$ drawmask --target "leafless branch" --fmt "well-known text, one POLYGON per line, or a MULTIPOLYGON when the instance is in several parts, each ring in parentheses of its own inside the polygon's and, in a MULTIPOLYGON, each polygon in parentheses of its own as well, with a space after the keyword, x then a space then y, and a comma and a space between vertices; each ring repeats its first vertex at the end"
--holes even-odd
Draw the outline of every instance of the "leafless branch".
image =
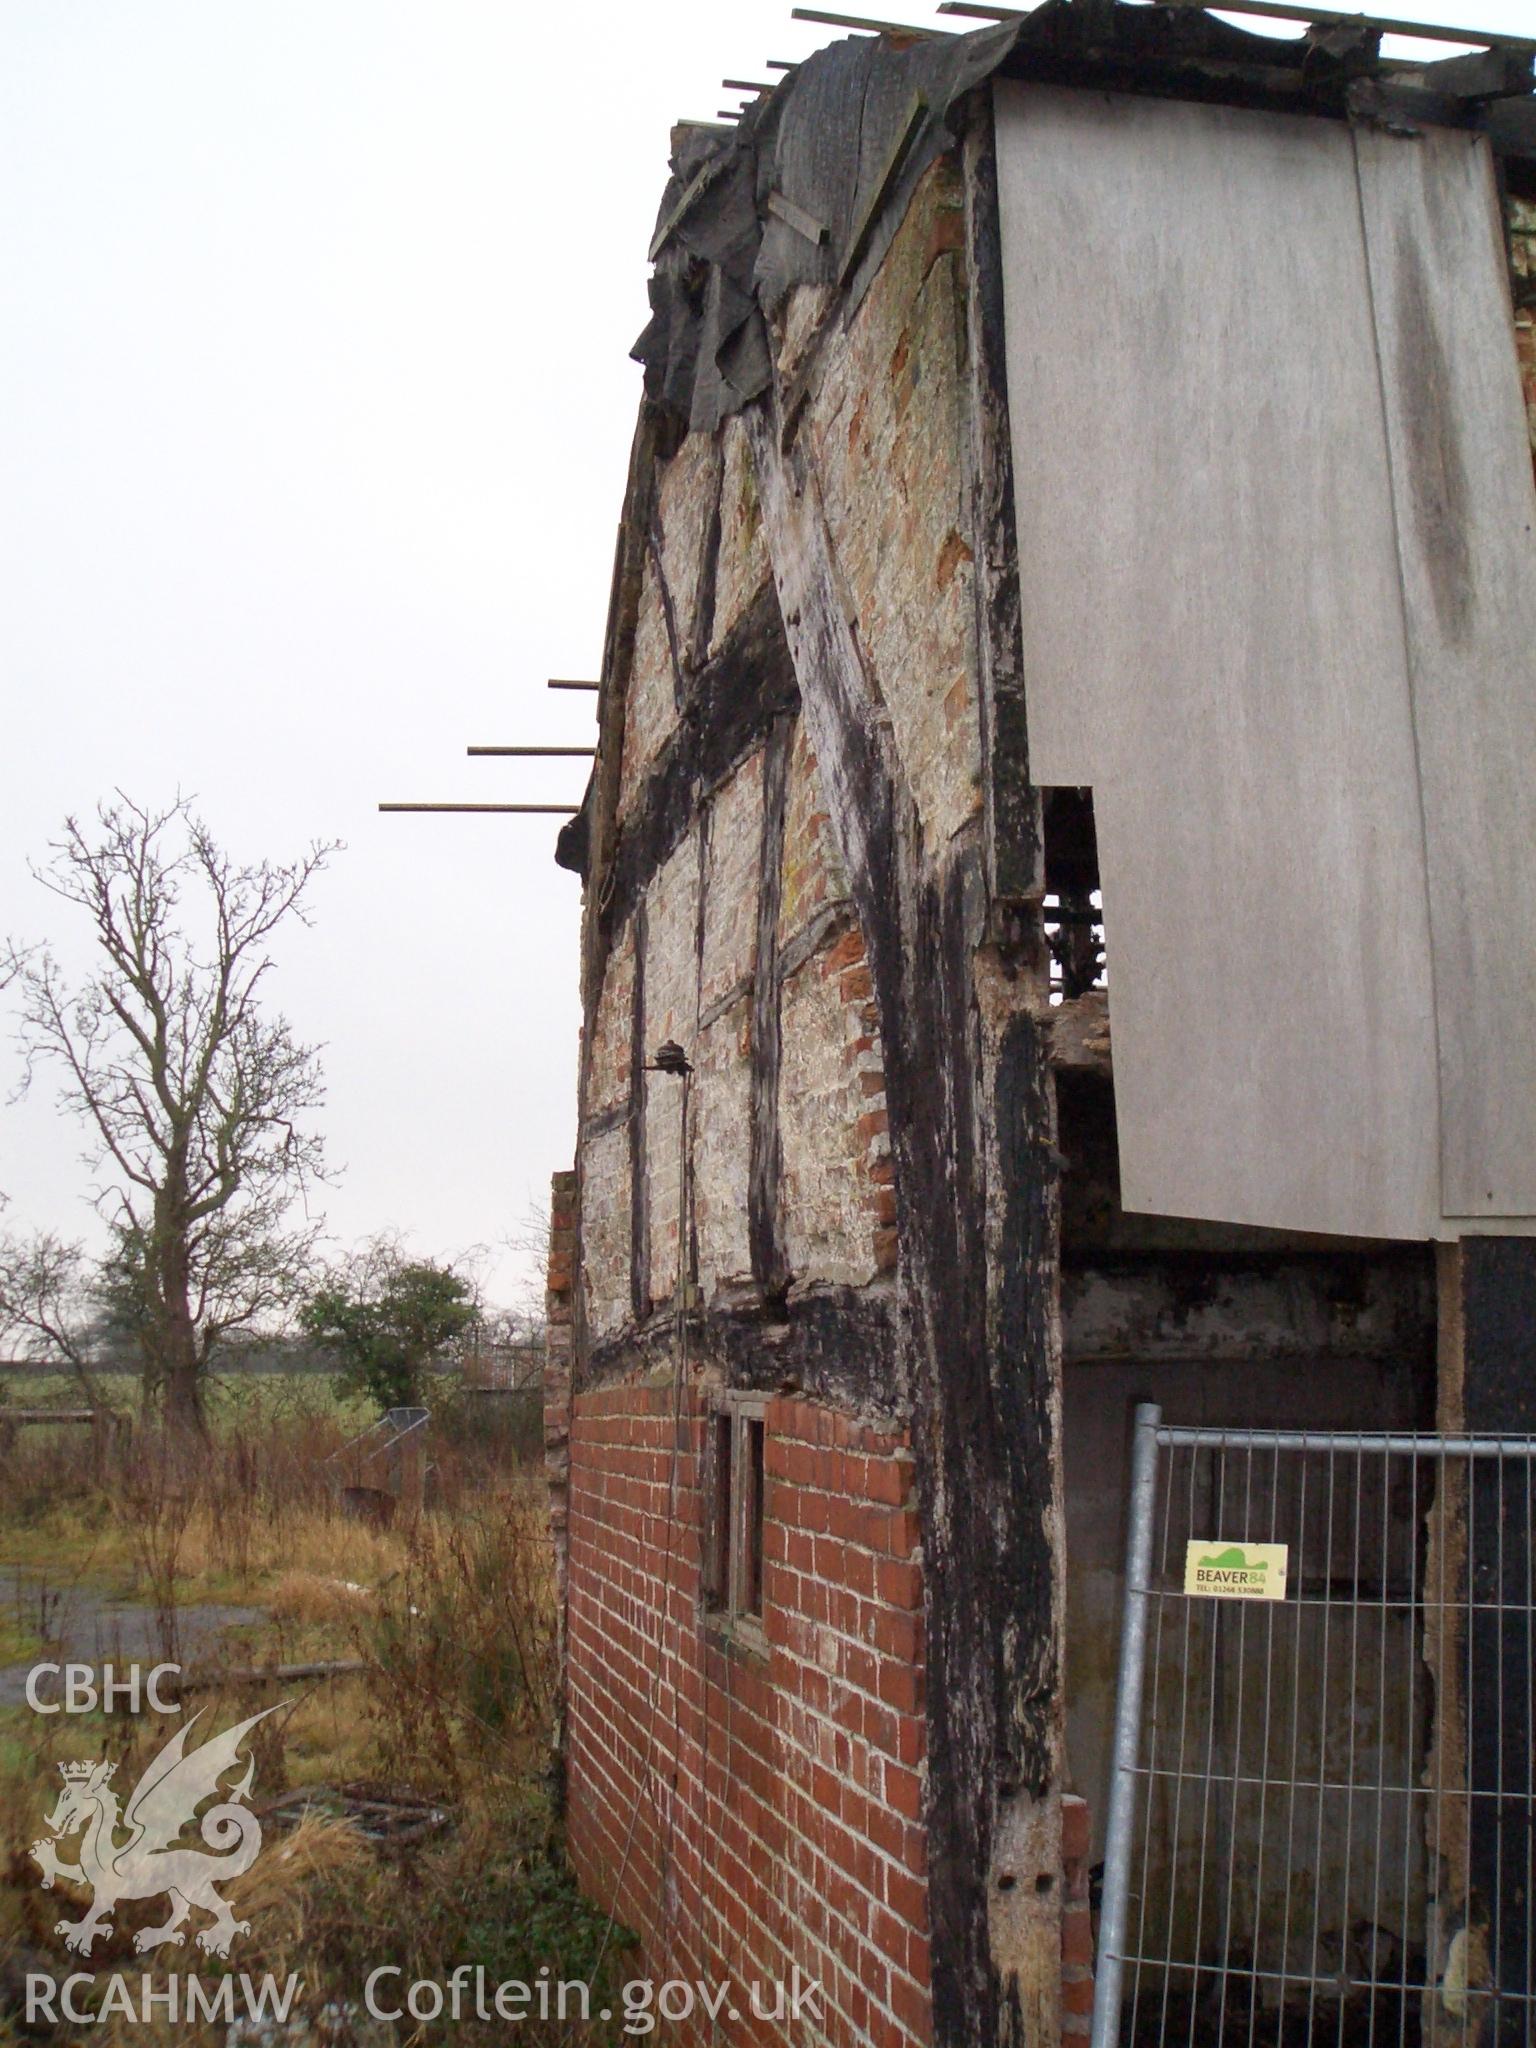
POLYGON ((269 942, 286 921, 310 923, 306 891, 338 848, 317 842, 293 862, 240 864, 221 849, 185 798, 156 811, 118 792, 89 829, 71 817, 36 878, 58 899, 87 913, 99 948, 95 972, 72 986, 48 947, 0 950, 0 981, 18 985, 25 1089, 49 1063, 62 1077, 61 1099, 91 1133, 90 1164, 102 1172, 97 1204, 118 1233, 119 1263, 135 1272, 148 1349, 158 1355, 167 1385, 196 1415, 196 1376, 221 1338, 280 1310, 297 1292, 318 1226, 289 1227, 285 1216, 294 1199, 326 1176, 323 1142, 309 1120, 324 1100, 318 1048, 297 1041, 286 1019, 261 1006, 274 961, 269 942))

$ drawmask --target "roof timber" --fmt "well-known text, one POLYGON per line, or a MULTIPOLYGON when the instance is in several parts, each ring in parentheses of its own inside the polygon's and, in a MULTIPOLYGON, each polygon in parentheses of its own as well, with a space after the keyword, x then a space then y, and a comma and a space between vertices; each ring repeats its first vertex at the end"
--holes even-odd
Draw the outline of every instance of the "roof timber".
MULTIPOLYGON (((1341 27, 1431 41, 1536 53, 1536 39, 1495 31, 1488 31, 1288 4, 1281 0, 1235 0, 1221 6, 1219 12, 1306 23, 1318 27, 1341 27)), ((1024 20, 1032 10, 980 4, 978 0, 941 0, 937 13, 993 22, 1024 20)), ((1155 0, 1161 6, 1201 10, 1204 0, 1155 0)))

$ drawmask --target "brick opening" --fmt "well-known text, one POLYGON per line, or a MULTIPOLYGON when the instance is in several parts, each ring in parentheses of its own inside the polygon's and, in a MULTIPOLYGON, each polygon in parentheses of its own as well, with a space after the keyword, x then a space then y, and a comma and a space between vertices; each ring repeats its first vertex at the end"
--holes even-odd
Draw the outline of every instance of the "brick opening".
POLYGON ((1051 1003, 1058 1004, 1106 987, 1105 938, 1092 791, 1087 788, 1056 787, 1042 792, 1046 892, 1043 900, 1042 917, 1049 964, 1051 1003))
POLYGON ((703 1587, 705 1607, 719 1615, 761 1621, 764 1606, 765 1424, 763 1396, 733 1399, 713 1409, 707 1418, 703 1587))

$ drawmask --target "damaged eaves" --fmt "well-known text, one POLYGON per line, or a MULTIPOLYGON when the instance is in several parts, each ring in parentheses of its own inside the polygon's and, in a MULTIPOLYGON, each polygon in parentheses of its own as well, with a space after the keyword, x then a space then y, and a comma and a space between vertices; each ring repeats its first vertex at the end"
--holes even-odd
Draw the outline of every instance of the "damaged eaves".
POLYGON ((975 87, 997 76, 1393 123, 1429 122, 1481 130, 1501 156, 1536 161, 1536 120, 1530 52, 1512 44, 1427 64, 1381 58, 1380 41, 1392 24, 1352 16, 1286 41, 1232 27, 1194 6, 1088 6, 1081 0, 1046 0, 1027 17, 965 35, 860 36, 834 44, 797 67, 774 91, 744 108, 733 132, 681 127, 651 250, 653 315, 633 352, 646 368, 646 394, 694 430, 710 431, 768 389, 772 374, 766 321, 797 284, 841 286, 844 318, 855 312, 921 174, 957 137, 959 102, 975 87))
MULTIPOLYGON (((1378 35, 1389 34, 1446 43, 1536 52, 1536 41, 1500 32, 1484 32, 1463 27, 1380 16, 1365 18, 1362 14, 1288 4, 1290 0, 1233 0, 1222 12, 1308 24, 1309 31, 1337 28, 1355 29, 1365 23, 1378 35)), ((976 4, 976 0, 940 0, 939 14, 971 17, 995 22, 1023 20, 1031 10, 976 4)), ((1163 6, 1199 7, 1202 0, 1160 0, 1163 6)))
MULTIPOLYGON (((686 123, 675 130, 672 171, 650 248, 652 318, 632 351, 644 366, 647 409, 631 469, 627 524, 619 537, 609 641, 631 621, 648 526, 634 494, 648 492, 661 441, 689 428, 709 431, 768 391, 773 377, 767 320, 797 284, 842 287, 841 317, 851 318, 886 252, 912 190, 936 156, 957 143, 964 96, 996 76, 1163 96, 1229 102, 1403 127, 1450 124, 1486 134, 1511 194, 1536 198, 1536 105, 1530 54, 1512 43, 1424 65, 1380 57, 1380 41, 1392 22, 1347 16, 1291 41, 1238 29, 1193 6, 1089 6, 1082 0, 1047 0, 1030 14, 968 35, 847 38, 795 66, 770 63, 785 76, 728 130, 686 123)), ((593 870, 594 798, 603 773, 601 758, 580 812, 560 834, 556 859, 584 876, 593 870)), ((1022 893, 1007 846, 1031 837, 1027 817, 992 836, 1001 895, 1022 893)), ((1012 513, 993 476, 987 494, 1006 523, 1012 513)), ((1015 717, 1012 693, 998 696, 999 721, 1015 717)), ((1010 734, 998 730, 993 743, 1007 753, 1010 734)))

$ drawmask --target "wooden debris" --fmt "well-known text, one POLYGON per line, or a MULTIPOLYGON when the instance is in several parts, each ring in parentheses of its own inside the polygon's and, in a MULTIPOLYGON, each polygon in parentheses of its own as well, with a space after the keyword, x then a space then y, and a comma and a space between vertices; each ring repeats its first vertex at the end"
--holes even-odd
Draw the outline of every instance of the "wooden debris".
POLYGON ((778 192, 770 193, 766 203, 768 212, 784 222, 813 244, 820 244, 828 238, 829 230, 825 224, 778 192))
POLYGON ((1051 1012, 1050 1061, 1054 1067, 1109 1074, 1112 1070, 1110 1026, 1107 992, 1096 990, 1059 1005, 1051 1012))
POLYGON ((167 1689, 188 1692, 217 1690, 224 1687, 254 1686, 355 1676, 369 1668, 366 1660, 360 1658, 306 1662, 270 1666, 236 1667, 197 1672, 166 1680, 167 1689))
POLYGON ((326 1784, 298 1787, 277 1796, 254 1809, 263 1822, 296 1827, 310 1812, 347 1821, 369 1841, 392 1848, 410 1846, 449 1827, 453 1815, 445 1805, 408 1790, 384 1787, 367 1781, 353 1781, 339 1785, 326 1784))

